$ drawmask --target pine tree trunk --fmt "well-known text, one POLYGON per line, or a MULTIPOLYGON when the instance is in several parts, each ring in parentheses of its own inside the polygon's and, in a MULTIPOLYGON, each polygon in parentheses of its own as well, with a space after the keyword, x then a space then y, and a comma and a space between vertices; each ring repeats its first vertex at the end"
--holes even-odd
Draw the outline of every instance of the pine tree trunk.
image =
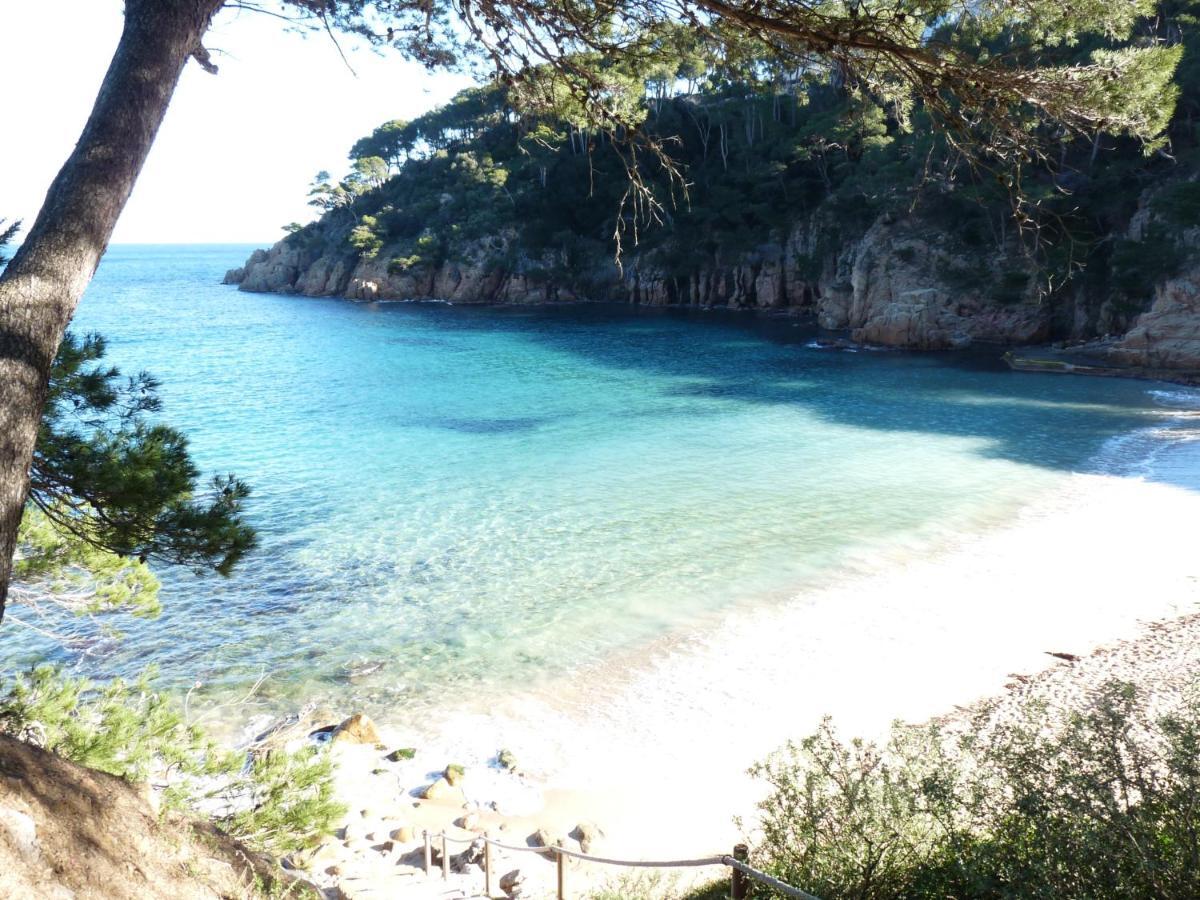
POLYGON ((136 182, 184 67, 223 0, 126 0, 124 31, 79 142, 51 186, 36 221, 0 279, 0 622, 6 601, 17 532, 28 490, 29 471, 48 383, 50 367, 66 327, 103 254, 117 220, 136 182))

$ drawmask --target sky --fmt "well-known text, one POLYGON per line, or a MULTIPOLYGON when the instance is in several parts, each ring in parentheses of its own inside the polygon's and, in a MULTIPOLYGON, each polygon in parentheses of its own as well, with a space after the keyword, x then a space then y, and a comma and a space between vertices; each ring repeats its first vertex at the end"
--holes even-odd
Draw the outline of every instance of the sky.
MULTIPOLYGON (((462 75, 430 72, 391 53, 383 57, 349 39, 340 40, 355 74, 350 71, 327 36, 289 34, 281 21, 259 13, 226 11, 220 15, 205 42, 221 70, 215 77, 188 63, 158 137, 113 236, 113 243, 271 243, 281 237, 284 223, 310 221, 316 212, 306 204, 308 185, 319 169, 342 175, 348 167, 347 152, 356 139, 388 119, 411 118, 443 102, 471 82, 462 75)), ((121 32, 122 0, 0 0, 0 218, 33 220, 55 175, 77 141, 121 32)))

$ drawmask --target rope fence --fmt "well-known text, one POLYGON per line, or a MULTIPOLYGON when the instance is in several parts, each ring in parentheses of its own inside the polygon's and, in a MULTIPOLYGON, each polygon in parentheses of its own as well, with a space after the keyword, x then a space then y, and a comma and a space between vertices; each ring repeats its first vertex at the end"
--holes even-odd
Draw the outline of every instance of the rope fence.
POLYGON ((541 856, 554 856, 557 868, 557 900, 566 900, 566 860, 570 858, 601 865, 631 868, 692 868, 722 866, 731 869, 731 900, 745 900, 749 892, 749 880, 757 881, 788 897, 804 900, 820 900, 816 897, 752 867, 747 863, 748 849, 745 844, 735 845, 732 855, 723 855, 694 859, 658 861, 652 860, 625 860, 594 856, 556 846, 532 847, 503 843, 483 834, 472 838, 451 838, 444 831, 434 835, 424 830, 424 869, 427 876, 433 873, 433 842, 435 838, 440 841, 440 865, 443 879, 448 879, 450 872, 449 844, 474 845, 483 841, 483 865, 485 880, 485 895, 490 898, 494 896, 493 885, 492 847, 514 852, 531 853, 541 856))

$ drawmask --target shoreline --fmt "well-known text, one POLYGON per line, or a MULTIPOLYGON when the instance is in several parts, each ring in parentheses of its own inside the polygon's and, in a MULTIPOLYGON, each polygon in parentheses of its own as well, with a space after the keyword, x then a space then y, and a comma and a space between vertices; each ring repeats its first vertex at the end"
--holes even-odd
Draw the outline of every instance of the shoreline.
MULTIPOLYGON (((316 880, 349 896, 442 896, 449 885, 419 875, 421 830, 439 831, 472 811, 468 825, 519 845, 540 828, 562 838, 582 823, 602 829, 601 855, 625 858, 685 858, 725 852, 743 835, 733 817, 751 817, 762 790, 744 772, 783 744, 810 732, 827 713, 844 736, 882 737, 893 720, 916 722, 942 717, 991 697, 1019 697, 1038 685, 1054 683, 1062 697, 1091 677, 1093 659, 1117 660, 1104 671, 1134 680, 1163 681, 1158 648, 1174 646, 1172 667, 1200 672, 1200 641, 1177 641, 1176 633, 1200 634, 1200 570, 1193 566, 1189 524, 1200 514, 1200 492, 1143 478, 1079 474, 1022 510, 1014 522, 935 554, 889 559, 885 569, 799 596, 777 607, 732 613, 700 633, 673 637, 549 685, 475 708, 441 711, 420 729, 379 727, 386 747, 417 747, 414 760, 388 764, 374 747, 338 747, 340 794, 349 805, 350 841, 328 841, 311 861, 316 880), (437 802, 417 796, 450 762, 466 766, 465 792, 437 802), (381 836, 404 825, 414 840, 381 853, 381 836), (501 769, 494 760, 501 748, 515 753, 522 776, 501 769), (1079 663, 1057 663, 1048 652, 1081 656, 1079 663)), ((527 897, 550 887, 555 866, 525 854, 511 862, 528 877, 527 897)), ((615 872, 577 869, 570 877, 577 890, 612 878, 615 872)), ((477 871, 457 878, 463 888, 483 884, 477 871)))
MULTIPOLYGON (((507 309, 583 307, 589 306, 702 313, 711 312, 789 322, 810 328, 816 337, 817 348, 832 351, 888 351, 924 354, 993 354, 997 365, 1007 366, 1013 373, 1064 374, 1158 382, 1186 387, 1200 387, 1200 371, 1192 368, 1160 368, 1107 362, 1093 355, 1106 339, 1094 338, 1065 348, 1061 339, 1028 344, 978 340, 963 348, 945 347, 934 349, 906 346, 881 345, 852 340, 850 328, 824 328, 819 323, 817 313, 805 309, 673 303, 649 304, 632 301, 569 299, 546 299, 535 302, 473 301, 468 302, 431 298, 366 298, 341 295, 312 295, 299 292, 271 291, 245 291, 255 293, 314 299, 331 299, 363 306, 403 305, 433 305, 507 309)), ((235 286, 231 282, 221 281, 222 285, 235 286)))

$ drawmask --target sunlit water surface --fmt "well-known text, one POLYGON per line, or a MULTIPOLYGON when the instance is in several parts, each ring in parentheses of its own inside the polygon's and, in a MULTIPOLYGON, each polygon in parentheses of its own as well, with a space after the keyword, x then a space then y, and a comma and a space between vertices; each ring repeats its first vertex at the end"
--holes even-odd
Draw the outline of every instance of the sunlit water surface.
POLYGON ((360 703, 402 718, 461 696, 543 683, 743 605, 762 606, 1008 522, 1025 503, 1076 471, 1110 470, 1146 476, 1150 457, 1182 479, 1197 469, 1161 452, 1194 436, 1191 392, 1148 383, 1008 373, 988 353, 975 356, 823 351, 792 321, 713 312, 643 311, 621 307, 482 308, 429 304, 376 304, 241 293, 218 282, 250 249, 236 246, 122 246, 109 250, 73 324, 108 336, 112 361, 129 370, 146 368, 163 381, 164 418, 185 430, 205 472, 236 472, 255 488, 248 515, 261 534, 261 548, 229 579, 162 569, 164 612, 156 621, 116 620, 125 637, 105 640, 87 620, 57 623, 86 647, 66 650, 10 625, 0 645, 0 670, 11 671, 49 655, 93 675, 131 674, 152 661, 175 687, 202 681, 209 697, 222 697, 268 672, 260 702, 282 709, 309 698, 360 703))

